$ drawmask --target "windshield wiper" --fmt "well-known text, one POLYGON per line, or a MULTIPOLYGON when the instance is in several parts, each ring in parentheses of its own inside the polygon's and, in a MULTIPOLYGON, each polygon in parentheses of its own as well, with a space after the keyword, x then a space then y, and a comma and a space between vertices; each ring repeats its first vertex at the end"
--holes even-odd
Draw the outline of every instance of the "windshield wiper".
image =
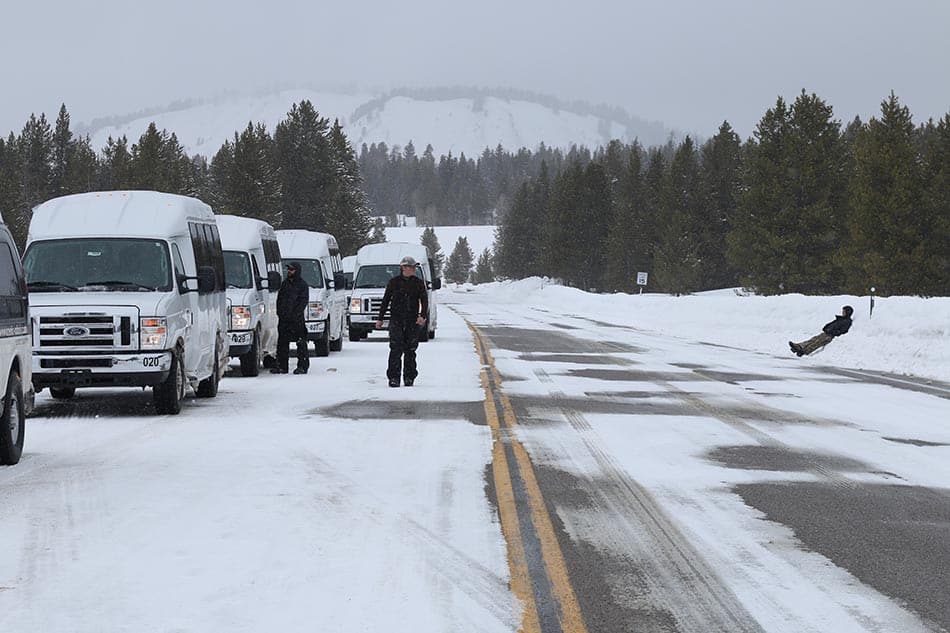
POLYGON ((53 281, 40 280, 38 281, 32 281, 27 283, 29 289, 34 287, 41 288, 54 288, 52 287, 60 288, 64 290, 74 291, 78 291, 78 288, 61 282, 53 281))
POLYGON ((83 287, 96 286, 105 286, 110 287, 121 286, 133 288, 140 290, 153 291, 157 288, 142 285, 136 282, 133 282, 121 280, 105 280, 85 283, 83 287))

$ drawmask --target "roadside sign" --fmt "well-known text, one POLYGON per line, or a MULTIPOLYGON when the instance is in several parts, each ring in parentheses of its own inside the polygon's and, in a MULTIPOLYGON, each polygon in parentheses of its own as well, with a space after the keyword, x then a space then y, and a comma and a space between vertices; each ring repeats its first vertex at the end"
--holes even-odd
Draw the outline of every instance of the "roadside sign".
POLYGON ((648 272, 637 272, 637 284, 641 286, 647 285, 648 276, 648 272))

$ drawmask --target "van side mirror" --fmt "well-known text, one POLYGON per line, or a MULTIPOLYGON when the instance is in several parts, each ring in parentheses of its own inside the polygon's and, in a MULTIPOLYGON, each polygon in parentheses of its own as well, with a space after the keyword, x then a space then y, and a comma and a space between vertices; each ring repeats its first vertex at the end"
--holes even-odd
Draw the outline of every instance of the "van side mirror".
POLYGON ((276 271, 269 271, 266 280, 268 285, 267 287, 269 291, 273 291, 279 289, 282 283, 282 279, 280 273, 276 271))
POLYGON ((345 289, 349 290, 353 289, 354 285, 354 281, 351 279, 345 281, 345 289))
POLYGON ((346 286, 346 282, 344 274, 342 272, 338 272, 334 274, 334 287, 337 289, 344 289, 346 286))
POLYGON ((433 290, 437 290, 441 289, 442 285, 441 278, 435 278, 432 283, 432 288, 433 290))
POLYGON ((199 266, 197 278, 198 282, 198 292, 201 294, 213 292, 216 286, 216 273, 214 268, 210 266, 199 266))

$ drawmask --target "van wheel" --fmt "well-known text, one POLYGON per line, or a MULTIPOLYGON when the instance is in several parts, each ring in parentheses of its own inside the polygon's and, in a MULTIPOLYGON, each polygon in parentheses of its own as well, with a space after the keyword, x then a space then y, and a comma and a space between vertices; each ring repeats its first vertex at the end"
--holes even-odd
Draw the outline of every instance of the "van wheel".
POLYGON ((217 396, 220 378, 219 371, 220 352, 216 343, 214 356, 213 369, 211 376, 200 382, 196 391, 196 395, 201 398, 212 398, 217 396))
POLYGON ((338 352, 342 351, 343 345, 343 326, 341 325, 339 336, 336 340, 329 341, 329 351, 334 352, 338 352))
POLYGON ((427 326, 424 325, 420 327, 419 342, 429 342, 429 331, 427 326))
POLYGON ((348 337, 350 342, 359 342, 362 338, 361 334, 359 330, 355 330, 351 328, 348 332, 348 337))
POLYGON ((261 364, 261 354, 260 337, 259 332, 255 330, 251 348, 244 355, 240 356, 241 374, 246 377, 253 377, 259 375, 261 364))
POLYGON ((181 411, 181 404, 183 399, 186 381, 181 349, 176 349, 172 354, 171 368, 168 376, 164 382, 153 387, 153 402, 158 413, 175 415, 181 411))
POLYGON ((17 464, 21 456, 23 447, 25 427, 25 415, 22 384, 17 370, 11 370, 8 380, 7 390, 3 402, 3 413, 0 417, 0 464, 7 465, 17 464))
POLYGON ((76 389, 73 387, 51 387, 50 392, 51 396, 56 399, 68 399, 72 398, 75 394, 76 389))
POLYGON ((430 331, 429 332, 429 338, 430 340, 436 338, 436 330, 434 329, 430 331))

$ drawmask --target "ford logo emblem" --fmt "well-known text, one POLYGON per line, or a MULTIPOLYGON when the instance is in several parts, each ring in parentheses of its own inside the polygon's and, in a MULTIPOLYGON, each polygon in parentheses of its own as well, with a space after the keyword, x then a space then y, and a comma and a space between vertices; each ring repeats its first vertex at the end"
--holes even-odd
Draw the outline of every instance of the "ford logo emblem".
POLYGON ((90 332, 89 328, 80 326, 72 326, 64 329, 64 335, 71 337, 84 337, 89 336, 90 332))

